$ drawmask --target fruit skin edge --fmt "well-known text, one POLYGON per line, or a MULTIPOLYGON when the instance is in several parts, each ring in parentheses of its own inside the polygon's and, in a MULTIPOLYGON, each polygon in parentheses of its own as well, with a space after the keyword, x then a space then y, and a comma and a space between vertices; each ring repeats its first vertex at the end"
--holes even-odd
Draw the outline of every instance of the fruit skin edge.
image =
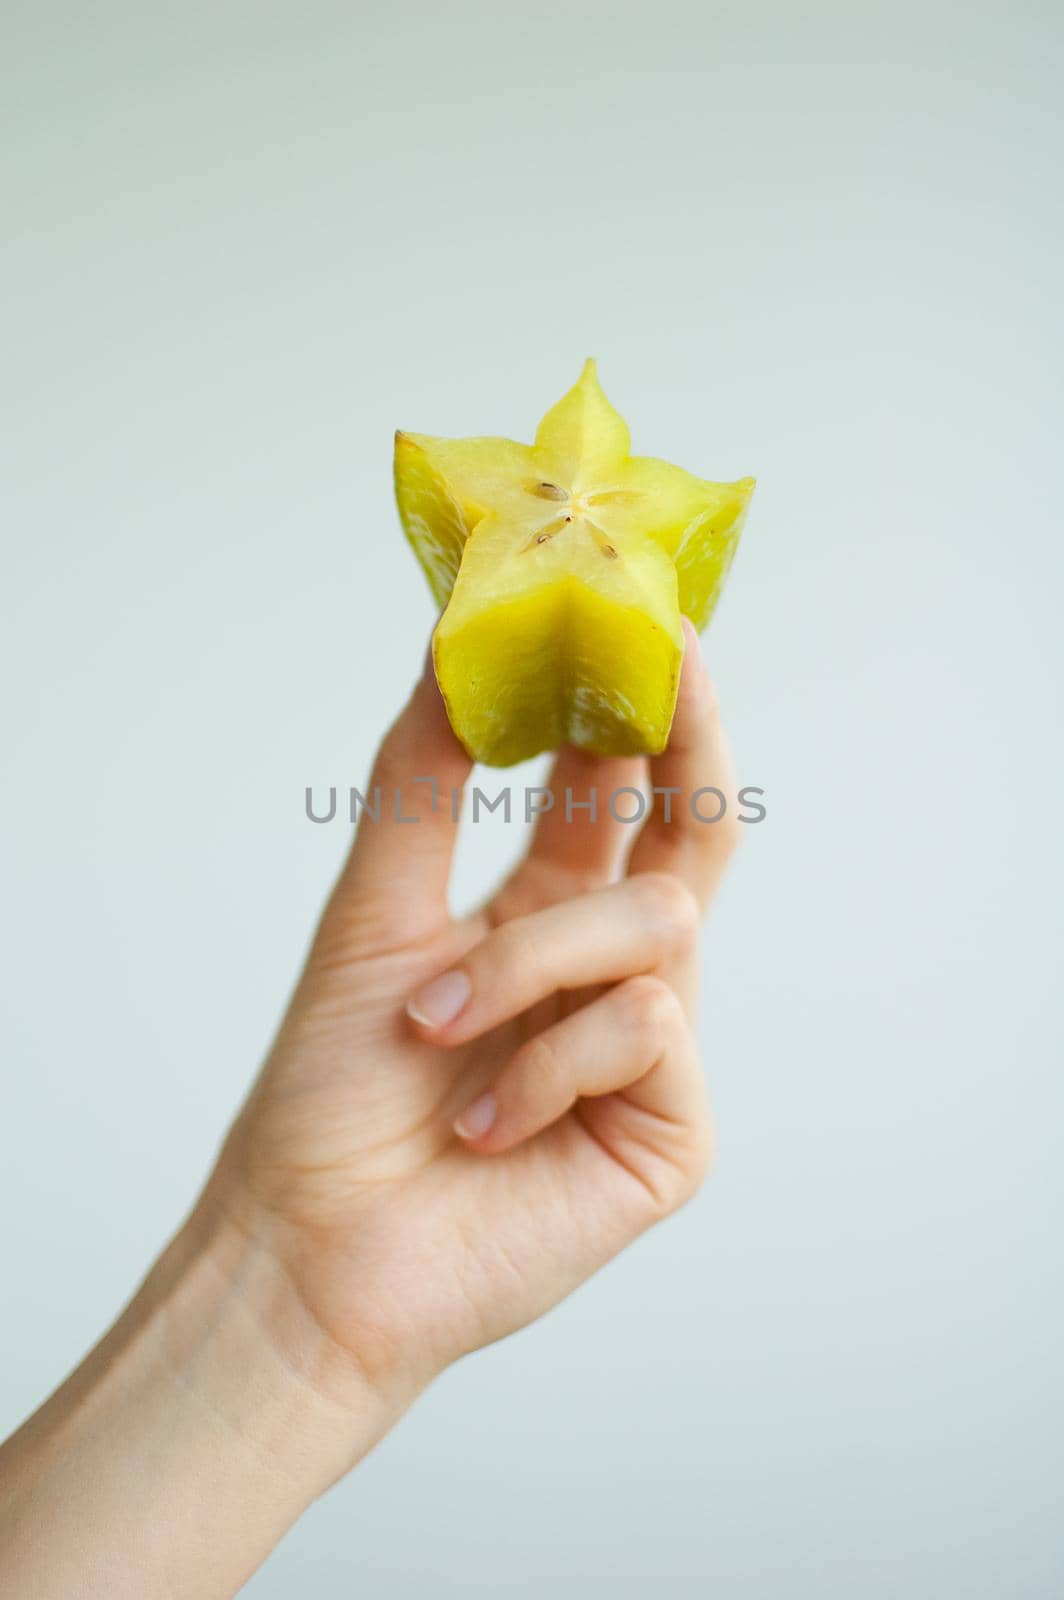
MULTIPOLYGON (((462 733, 463 716, 456 714, 440 666, 441 627, 446 613, 446 607, 433 632, 431 650, 433 672, 452 730, 470 759, 479 764, 499 769, 508 768, 569 743, 597 757, 658 756, 666 748, 674 714, 683 661, 682 647, 673 651, 666 693, 667 715, 663 720, 663 730, 657 738, 641 736, 640 727, 635 721, 620 717, 613 719, 613 736, 596 736, 592 733, 577 739, 561 737, 556 743, 534 742, 534 747, 519 747, 513 754, 486 755, 483 748, 474 748, 462 733)), ((662 632, 648 619, 643 625, 653 633, 662 632)))
MULTIPOLYGON (((587 361, 577 383, 541 422, 532 448, 504 438, 438 439, 396 431, 396 492, 403 530, 438 602, 444 606, 431 641, 433 669, 452 729, 471 758, 492 766, 509 766, 568 742, 597 755, 659 754, 668 742, 682 665, 680 588, 684 591, 685 613, 700 630, 710 622, 736 552, 755 483, 751 478, 716 484, 651 458, 631 458, 628 428, 601 390, 594 361, 587 361), (644 591, 648 605, 608 591, 572 572, 544 585, 535 598, 510 596, 470 617, 467 604, 454 619, 454 591, 472 539, 489 506, 466 476, 454 487, 429 452, 474 449, 484 490, 484 446, 498 454, 501 479, 517 455, 523 473, 553 425, 554 443, 571 441, 575 403, 583 423, 612 432, 624 460, 650 474, 649 493, 656 500, 659 479, 667 502, 686 496, 691 522, 672 523, 681 537, 663 545, 659 533, 646 536, 669 562, 668 582, 654 597, 654 582, 644 591), (510 636, 499 618, 514 614, 513 636, 528 641, 520 663, 508 668, 510 636), (666 656, 653 646, 661 633, 674 644, 666 656), (721 536, 714 556, 705 537, 721 536), (562 648, 567 634, 585 644, 562 648), (471 487, 480 506, 468 504, 471 487)), ((572 487, 546 495, 550 501, 587 494, 568 477, 544 470, 544 477, 572 487)), ((611 559, 618 553, 596 527, 599 548, 611 559)), ((563 520, 580 524, 581 507, 563 520)), ((623 498, 623 490, 600 498, 623 498)))
MULTIPOLYGON (((671 682, 671 706, 668 729, 659 741, 637 741, 630 743, 592 740, 578 742, 575 747, 591 755, 602 758, 633 756, 655 757, 663 753, 667 746, 678 693, 680 675, 678 671, 673 674, 671 682)), ((541 746, 528 752, 521 752, 503 759, 491 759, 471 748, 456 727, 451 702, 439 681, 434 655, 433 660, 434 675, 452 731, 470 760, 476 764, 502 770, 514 767, 541 754, 551 753, 561 746, 541 746)))

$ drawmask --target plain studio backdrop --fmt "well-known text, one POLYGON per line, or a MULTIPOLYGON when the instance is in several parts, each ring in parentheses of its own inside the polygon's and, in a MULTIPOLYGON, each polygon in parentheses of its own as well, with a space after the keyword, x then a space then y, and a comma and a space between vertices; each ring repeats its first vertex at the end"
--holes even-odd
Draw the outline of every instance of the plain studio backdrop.
MULTIPOLYGON (((708 925, 702 1038, 719 1124, 719 1162, 700 1198, 533 1329, 450 1370, 365 1465, 311 1510, 249 1586, 251 1596, 677 1596, 1038 1600, 1063 1593, 1061 1478, 1060 702, 1061 14, 1051 5, 450 5, 5 3, 3 17, 3 724, 0 1428, 30 1411, 107 1325, 188 1206, 270 1037, 350 829, 305 820, 304 788, 363 783, 376 740, 415 676, 433 610, 391 501, 391 431, 529 433, 591 353, 639 448, 715 478, 759 477, 745 541, 706 644, 745 782, 766 789, 767 820, 751 830, 708 925)), ((463 840, 457 894, 466 903, 494 882, 523 839, 500 819, 463 840)))

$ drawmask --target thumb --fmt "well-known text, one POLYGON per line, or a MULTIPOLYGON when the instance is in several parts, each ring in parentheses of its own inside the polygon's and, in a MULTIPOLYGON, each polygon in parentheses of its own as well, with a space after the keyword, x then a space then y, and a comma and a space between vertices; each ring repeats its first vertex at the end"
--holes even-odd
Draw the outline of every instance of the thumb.
POLYGON ((429 649, 422 674, 404 708, 385 737, 377 753, 352 849, 334 892, 331 910, 345 919, 358 919, 360 944, 381 942, 387 949, 427 936, 448 921, 447 889, 458 826, 461 794, 473 764, 451 729, 435 676, 429 649))

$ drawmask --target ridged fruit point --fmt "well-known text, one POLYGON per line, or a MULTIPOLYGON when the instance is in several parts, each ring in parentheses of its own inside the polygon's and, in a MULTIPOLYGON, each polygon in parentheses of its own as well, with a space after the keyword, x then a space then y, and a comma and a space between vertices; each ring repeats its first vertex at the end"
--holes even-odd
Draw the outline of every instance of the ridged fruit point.
POLYGON ((601 755, 661 752, 669 737, 683 652, 682 614, 701 630, 709 621, 733 559, 754 487, 752 477, 725 484, 703 480, 662 460, 631 455, 628 427, 604 393, 590 359, 572 389, 542 418, 531 446, 496 437, 453 439, 398 432, 395 443, 395 486, 400 518, 442 612, 432 640, 435 671, 454 731, 475 760, 504 767, 568 742, 601 755))

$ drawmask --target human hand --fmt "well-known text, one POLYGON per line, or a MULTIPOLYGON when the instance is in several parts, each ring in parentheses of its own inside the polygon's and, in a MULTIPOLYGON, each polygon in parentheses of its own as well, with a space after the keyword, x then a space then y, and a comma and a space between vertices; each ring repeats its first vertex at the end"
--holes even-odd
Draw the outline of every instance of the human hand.
POLYGON ((398 1408, 457 1357, 519 1328, 547 1310, 632 1239, 692 1195, 707 1168, 711 1126, 691 1022, 697 993, 697 926, 741 831, 730 812, 713 826, 694 819, 686 799, 705 784, 734 794, 727 749, 695 634, 690 628, 670 749, 651 765, 654 786, 680 792, 667 822, 659 806, 640 827, 611 818, 604 797, 645 777, 645 763, 562 752, 550 782, 559 804, 539 819, 531 850, 488 906, 460 920, 447 911, 447 883, 457 829, 446 797, 432 813, 419 776, 433 774, 443 797, 465 784, 470 763, 452 734, 430 668, 384 742, 371 781, 384 795, 379 823, 364 817, 275 1045, 223 1152, 204 1200, 266 1246, 330 1341, 398 1408), (417 826, 396 822, 390 802, 394 791, 426 797, 417 826), (580 810, 567 822, 561 797, 569 786, 578 802, 595 786, 602 806, 596 821, 580 810))
MULTIPOLYGON (((363 821, 273 1049, 196 1207, 112 1328, 76 1371, 0 1450, 0 1589, 52 1600, 75 1592, 120 1600, 179 1595, 228 1600, 311 1501, 367 1452, 430 1379, 456 1358, 529 1322, 695 1190, 709 1158, 709 1117, 691 1029, 697 977, 697 926, 739 832, 731 816, 713 825, 695 819, 689 800, 700 787, 734 788, 710 687, 691 631, 669 751, 651 765, 654 787, 675 797, 640 828, 558 805, 540 818, 530 852, 486 909, 460 920, 449 915, 445 893, 456 829, 447 803, 406 827, 388 803, 432 773, 443 796, 464 784, 470 766, 450 729, 431 673, 426 673, 382 748, 372 782, 382 790, 381 822, 363 821)), ((578 804, 645 779, 642 762, 596 761, 569 750, 558 757, 551 789, 578 804)))

